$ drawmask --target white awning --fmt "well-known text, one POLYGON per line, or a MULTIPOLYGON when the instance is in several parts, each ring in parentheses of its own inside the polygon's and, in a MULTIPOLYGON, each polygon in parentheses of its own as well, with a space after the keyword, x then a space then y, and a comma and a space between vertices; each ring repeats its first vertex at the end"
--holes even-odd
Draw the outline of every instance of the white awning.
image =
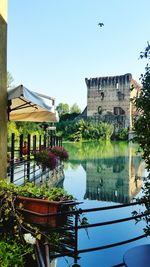
POLYGON ((22 121, 43 122, 57 122, 59 121, 59 117, 57 112, 55 109, 55 103, 54 98, 49 97, 29 90, 22 85, 18 86, 18 87, 8 90, 8 106, 9 120, 14 121, 22 121))

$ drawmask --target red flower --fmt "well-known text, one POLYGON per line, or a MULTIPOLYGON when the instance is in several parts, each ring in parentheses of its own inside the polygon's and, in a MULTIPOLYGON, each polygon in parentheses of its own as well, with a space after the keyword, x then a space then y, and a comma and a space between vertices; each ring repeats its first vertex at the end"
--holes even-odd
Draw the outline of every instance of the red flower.
POLYGON ((68 159, 69 157, 68 153, 65 149, 64 147, 59 146, 55 146, 51 148, 50 151, 56 155, 60 160, 64 161, 68 159))
POLYGON ((34 158, 37 164, 41 166, 43 168, 47 167, 48 168, 51 170, 55 169, 57 162, 57 157, 51 152, 47 150, 41 150, 43 151, 36 152, 34 156, 34 158))

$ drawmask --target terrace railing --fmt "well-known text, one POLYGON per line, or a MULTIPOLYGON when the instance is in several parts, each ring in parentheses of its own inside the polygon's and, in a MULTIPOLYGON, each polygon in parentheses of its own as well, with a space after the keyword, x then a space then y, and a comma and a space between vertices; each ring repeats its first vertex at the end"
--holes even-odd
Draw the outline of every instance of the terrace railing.
MULTIPOLYGON (((45 253, 42 258, 43 263, 44 263, 43 267, 48 267, 46 260, 48 256, 50 262, 50 259, 66 256, 72 257, 74 259, 74 263, 72 267, 80 266, 78 262, 80 255, 84 253, 101 250, 104 250, 118 246, 119 246, 133 242, 141 239, 147 237, 146 233, 124 240, 114 243, 110 243, 106 245, 101 245, 96 247, 86 248, 79 249, 79 242, 78 235, 79 237, 79 232, 81 229, 85 229, 99 227, 99 228, 103 226, 121 223, 133 220, 141 219, 150 216, 150 211, 142 212, 141 213, 134 216, 124 217, 124 218, 101 222, 93 223, 82 225, 81 224, 79 219, 81 214, 85 214, 93 212, 94 213, 99 211, 110 210, 117 210, 122 209, 126 207, 140 205, 146 203, 146 202, 137 201, 132 203, 126 204, 122 204, 111 206, 87 209, 78 209, 73 211, 62 213, 57 213, 43 214, 43 216, 61 216, 68 215, 73 218, 73 224, 70 226, 65 226, 60 228, 56 228, 55 231, 62 233, 67 236, 67 232, 71 233, 72 231, 72 236, 71 243, 66 246, 67 248, 61 251, 62 252, 56 251, 54 252, 50 250, 50 247, 49 242, 46 242, 45 253)), ((125 266, 124 262, 122 262, 115 265, 111 267, 116 267, 125 266)), ((39 262, 38 267, 42 266, 39 262)), ((63 238, 64 243, 66 243, 65 242, 65 238, 63 238)), ((61 246, 61 245, 60 243, 59 246, 59 250, 61 246)), ((62 247, 64 247, 64 244, 63 244, 62 243, 62 247)), ((41 251, 43 251, 43 248, 41 248, 41 251)), ((40 254, 40 249, 39 252, 40 254)))
MULTIPOLYGON (((24 180, 32 181, 34 180, 41 179, 41 181, 44 177, 48 177, 51 173, 52 176, 52 171, 51 171, 47 168, 43 171, 40 167, 35 164, 33 155, 35 151, 41 151, 44 147, 44 149, 58 145, 58 146, 62 146, 62 138, 57 136, 41 135, 37 136, 37 135, 32 136, 30 135, 29 134, 26 140, 23 135, 20 135, 20 136, 16 138, 14 132, 11 137, 11 144, 9 148, 8 149, 8 157, 7 174, 10 179, 10 182, 14 182, 19 184, 24 183, 24 180), (26 144, 26 147, 23 145, 26 144)), ((60 169, 60 166, 57 166, 56 171, 60 169)))

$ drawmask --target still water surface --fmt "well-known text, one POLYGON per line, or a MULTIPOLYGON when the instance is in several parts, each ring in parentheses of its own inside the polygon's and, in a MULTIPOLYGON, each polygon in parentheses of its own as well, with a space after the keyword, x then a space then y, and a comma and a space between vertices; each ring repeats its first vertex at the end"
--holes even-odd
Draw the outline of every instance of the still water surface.
MULTIPOLYGON (((128 144, 123 142, 117 143, 119 142, 108 143, 93 142, 89 143, 78 143, 80 144, 68 143, 64 144, 64 147, 69 151, 69 161, 65 165, 65 178, 62 187, 79 200, 85 202, 78 207, 87 208, 101 207, 121 203, 129 203, 136 197, 142 194, 141 189, 143 177, 147 175, 144 164, 138 151, 138 147, 134 144, 128 144)), ((79 249, 91 248, 130 239, 143 234, 144 222, 136 223, 134 221, 125 222, 117 224, 93 228, 89 228, 87 233, 85 230, 80 230, 79 239, 79 249)), ((86 253, 81 254, 78 263, 82 267, 109 267, 121 263, 123 260, 123 255, 127 249, 140 244, 150 243, 150 238, 146 238, 127 244, 109 249, 86 253)), ((139 211, 140 207, 128 207, 120 209, 103 211, 85 214, 89 223, 96 223, 131 216, 131 212, 136 209, 139 211)), ((71 266, 74 262, 72 258, 66 257, 64 258, 56 259, 51 266, 62 267, 66 267, 71 266)))

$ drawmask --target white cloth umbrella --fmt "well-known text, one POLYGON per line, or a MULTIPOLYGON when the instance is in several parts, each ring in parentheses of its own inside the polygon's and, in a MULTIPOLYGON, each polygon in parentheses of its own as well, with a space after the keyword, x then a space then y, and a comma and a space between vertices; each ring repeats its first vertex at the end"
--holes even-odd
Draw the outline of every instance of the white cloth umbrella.
POLYGON ((29 90, 22 85, 18 86, 18 87, 8 90, 8 108, 9 120, 14 121, 22 121, 43 122, 57 122, 59 121, 59 117, 54 105, 55 103, 54 98, 49 97, 29 90))

